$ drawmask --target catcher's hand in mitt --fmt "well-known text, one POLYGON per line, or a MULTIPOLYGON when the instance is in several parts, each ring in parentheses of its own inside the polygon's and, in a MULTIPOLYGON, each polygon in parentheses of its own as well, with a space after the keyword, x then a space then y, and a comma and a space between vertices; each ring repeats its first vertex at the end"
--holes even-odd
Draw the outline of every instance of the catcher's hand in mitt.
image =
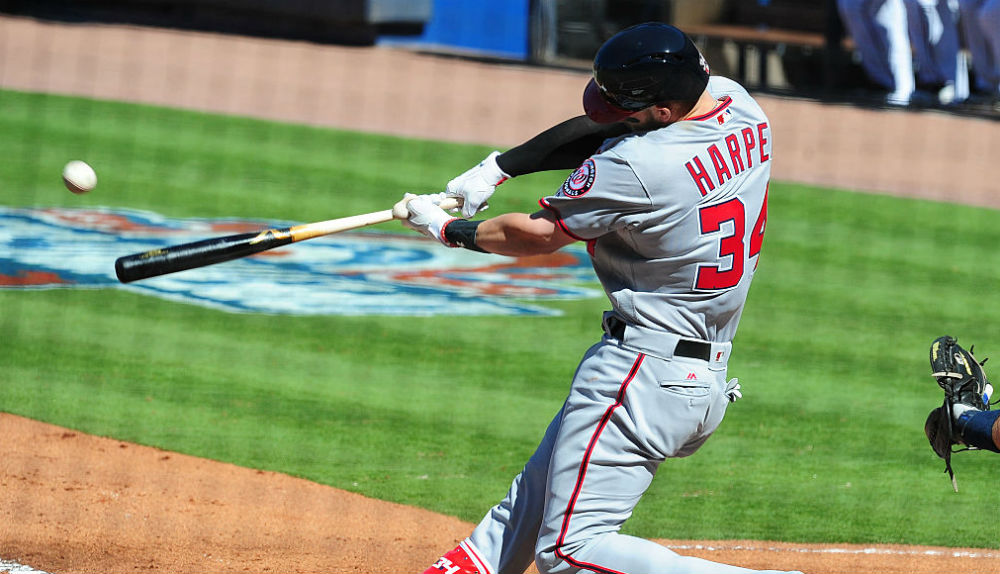
POLYGON ((956 405, 963 405, 965 411, 969 408, 981 410, 990 410, 989 397, 992 393, 992 387, 987 380, 980 362, 976 360, 972 354, 972 346, 969 351, 959 346, 955 338, 948 336, 941 336, 933 342, 930 349, 930 362, 932 375, 944 391, 944 400, 943 405, 931 411, 925 423, 925 433, 935 453, 946 462, 945 470, 949 475, 957 493, 957 484, 951 464, 951 456, 953 452, 959 452, 970 448, 952 449, 953 445, 963 444, 959 434, 954 427, 954 417, 956 413, 956 405))

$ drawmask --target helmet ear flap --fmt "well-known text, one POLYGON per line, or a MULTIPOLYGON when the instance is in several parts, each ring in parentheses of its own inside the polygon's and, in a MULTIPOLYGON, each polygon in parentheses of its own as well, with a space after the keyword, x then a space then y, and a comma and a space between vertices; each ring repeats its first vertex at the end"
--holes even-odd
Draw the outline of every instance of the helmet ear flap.
POLYGON ((583 105, 585 113, 591 120, 602 124, 619 122, 624 120, 635 113, 619 108, 607 100, 595 80, 591 77, 584 91, 583 98, 583 105))

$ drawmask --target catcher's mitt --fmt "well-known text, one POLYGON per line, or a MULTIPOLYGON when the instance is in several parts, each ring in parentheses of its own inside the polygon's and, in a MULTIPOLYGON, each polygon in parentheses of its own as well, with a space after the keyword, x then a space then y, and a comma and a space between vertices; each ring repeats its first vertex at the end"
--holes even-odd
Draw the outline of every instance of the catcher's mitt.
POLYGON ((954 429, 953 420, 954 405, 961 404, 980 410, 990 410, 989 396, 992 391, 992 387, 987 380, 981 363, 974 358, 971 346, 969 351, 960 346, 955 338, 948 336, 941 336, 933 342, 930 349, 930 361, 932 374, 945 394, 943 405, 931 411, 925 423, 925 433, 935 453, 946 462, 945 470, 949 475, 957 493, 957 484, 951 464, 952 453, 975 448, 969 447, 953 450, 953 445, 962 444, 958 432, 954 429))

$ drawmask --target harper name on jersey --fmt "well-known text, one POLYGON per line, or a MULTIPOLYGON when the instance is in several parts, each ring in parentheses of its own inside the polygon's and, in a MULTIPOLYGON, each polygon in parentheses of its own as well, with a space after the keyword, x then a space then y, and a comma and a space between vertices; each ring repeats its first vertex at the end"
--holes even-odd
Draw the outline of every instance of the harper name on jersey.
MULTIPOLYGON (((732 132, 724 137, 725 151, 721 150, 719 144, 713 143, 703 151, 684 164, 703 196, 714 190, 745 170, 753 167, 756 162, 763 163, 769 161, 770 156, 765 148, 769 142, 767 132, 769 127, 767 122, 761 122, 755 126, 743 128, 732 132), (714 171, 706 169, 705 157, 709 158, 714 171)), ((727 108, 719 117, 719 124, 725 124, 731 116, 728 109, 732 100, 723 103, 727 108)))

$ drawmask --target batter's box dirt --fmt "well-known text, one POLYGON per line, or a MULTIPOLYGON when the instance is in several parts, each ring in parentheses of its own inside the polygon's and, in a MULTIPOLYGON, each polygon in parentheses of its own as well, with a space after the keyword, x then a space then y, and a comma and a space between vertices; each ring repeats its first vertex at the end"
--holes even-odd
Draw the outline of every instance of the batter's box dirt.
MULTIPOLYGON (((72 572, 110 574, 140 571, 168 574, 270 572, 293 573, 339 572, 378 573, 420 572, 469 533, 474 525, 420 509, 379 501, 282 474, 254 470, 106 438, 97 437, 13 415, 0 414, 0 558, 52 573, 72 572)), ((680 553, 755 568, 797 569, 810 574, 838 573, 923 574, 946 572, 996 574, 1000 551, 892 546, 810 545, 748 541, 658 541, 680 553)))

